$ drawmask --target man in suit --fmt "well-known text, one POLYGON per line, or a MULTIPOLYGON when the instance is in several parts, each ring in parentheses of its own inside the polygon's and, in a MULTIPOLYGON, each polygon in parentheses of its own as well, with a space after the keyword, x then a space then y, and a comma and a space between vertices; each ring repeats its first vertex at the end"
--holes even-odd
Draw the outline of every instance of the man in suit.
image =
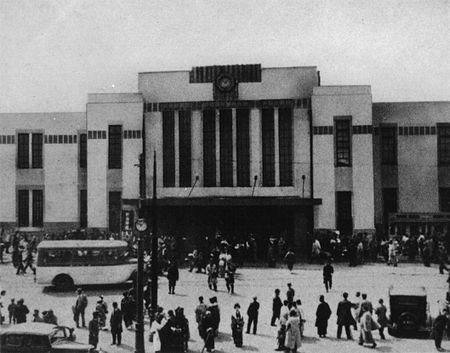
POLYGON ((350 326, 356 325, 355 321, 352 315, 351 309, 353 305, 348 299, 348 293, 344 291, 343 296, 343 300, 338 304, 337 311, 337 323, 338 327, 337 332, 337 338, 340 339, 342 331, 342 327, 345 327, 346 334, 348 339, 353 339, 351 333, 350 326))
POLYGON ((79 319, 81 315, 82 325, 84 327, 86 327, 85 318, 85 310, 88 304, 88 300, 86 296, 81 288, 77 288, 77 297, 76 302, 73 308, 74 314, 74 320, 76 323, 77 328, 79 328, 79 319))
POLYGON ((110 323, 112 338, 112 345, 116 344, 117 342, 117 345, 121 345, 122 322, 122 313, 118 306, 117 302, 113 302, 112 307, 113 305, 113 310, 110 319, 110 323))
POLYGON ((256 334, 257 330, 257 326, 259 310, 260 305, 257 301, 257 297, 253 297, 253 301, 249 306, 247 312, 248 316, 247 333, 248 335, 250 332, 251 325, 253 322, 253 334, 256 334))

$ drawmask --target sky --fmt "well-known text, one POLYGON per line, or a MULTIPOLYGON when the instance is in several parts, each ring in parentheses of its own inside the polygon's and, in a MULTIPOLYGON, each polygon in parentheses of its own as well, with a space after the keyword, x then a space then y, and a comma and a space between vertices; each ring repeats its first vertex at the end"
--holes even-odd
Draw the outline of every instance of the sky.
POLYGON ((373 102, 390 101, 437 101, 450 100, 450 0, 407 1, 403 0, 366 0, 352 1, 330 0, 291 1, 243 0, 209 1, 151 0, 0 0, 0 112, 33 112, 84 111, 88 93, 137 92, 137 72, 172 70, 190 70, 192 66, 260 63, 264 67, 303 66, 316 66, 321 73, 322 85, 372 85, 373 102))

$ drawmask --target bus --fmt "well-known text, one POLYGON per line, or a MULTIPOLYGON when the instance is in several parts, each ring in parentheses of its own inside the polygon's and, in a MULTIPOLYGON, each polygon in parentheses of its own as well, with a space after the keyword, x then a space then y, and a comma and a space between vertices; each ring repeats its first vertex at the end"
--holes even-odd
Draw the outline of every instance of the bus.
POLYGON ((66 289, 76 285, 103 284, 111 284, 122 283, 135 278, 137 265, 137 259, 131 257, 129 253, 128 245, 125 241, 109 240, 64 240, 50 241, 44 240, 37 246, 37 283, 44 285, 52 285, 61 289, 66 289))

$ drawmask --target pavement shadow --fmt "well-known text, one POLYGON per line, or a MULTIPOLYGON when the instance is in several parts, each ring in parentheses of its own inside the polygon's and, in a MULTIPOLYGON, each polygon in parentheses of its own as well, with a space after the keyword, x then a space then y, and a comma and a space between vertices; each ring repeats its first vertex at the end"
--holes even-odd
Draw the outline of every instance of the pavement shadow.
POLYGON ((258 348, 253 346, 248 346, 244 345, 239 349, 243 351, 254 352, 259 352, 259 349, 258 348))
MULTIPOLYGON (((316 343, 321 340, 320 339, 316 337, 306 336, 302 338, 302 342, 307 343, 312 343, 312 344, 316 343)), ((333 338, 324 338, 324 340, 329 339, 333 340, 333 338)), ((337 340, 336 338, 335 340, 337 340)))
POLYGON ((232 335, 228 333, 220 332, 218 336, 216 337, 216 341, 219 342, 227 342, 232 340, 232 335))
MULTIPOLYGON (((99 292, 104 295, 112 295, 117 294, 117 290, 127 290, 132 288, 132 284, 125 282, 126 283, 112 284, 101 284, 87 285, 79 286, 82 288, 86 295, 97 295, 99 292)), ((65 290, 60 290, 53 286, 43 287, 43 293, 54 296, 59 297, 67 297, 76 295, 76 290, 78 286, 74 286, 65 290)))
POLYGON ((377 346, 375 349, 376 351, 381 352, 387 352, 385 353, 391 352, 393 351, 392 347, 386 346, 377 346))

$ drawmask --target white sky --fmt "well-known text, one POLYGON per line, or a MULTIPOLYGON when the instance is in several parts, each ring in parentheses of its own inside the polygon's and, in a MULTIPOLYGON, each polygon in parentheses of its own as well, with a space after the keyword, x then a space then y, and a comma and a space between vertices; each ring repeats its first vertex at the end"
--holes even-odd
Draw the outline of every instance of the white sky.
POLYGON ((336 0, 284 1, 250 1, 108 0, 0 0, 0 112, 84 111, 88 93, 105 92, 137 92, 137 73, 143 71, 189 69, 193 66, 221 64, 240 64, 261 63, 263 67, 284 66, 317 66, 320 71, 323 85, 371 84, 374 101, 415 101, 450 100, 450 0, 406 1, 394 0, 340 1, 336 0))

